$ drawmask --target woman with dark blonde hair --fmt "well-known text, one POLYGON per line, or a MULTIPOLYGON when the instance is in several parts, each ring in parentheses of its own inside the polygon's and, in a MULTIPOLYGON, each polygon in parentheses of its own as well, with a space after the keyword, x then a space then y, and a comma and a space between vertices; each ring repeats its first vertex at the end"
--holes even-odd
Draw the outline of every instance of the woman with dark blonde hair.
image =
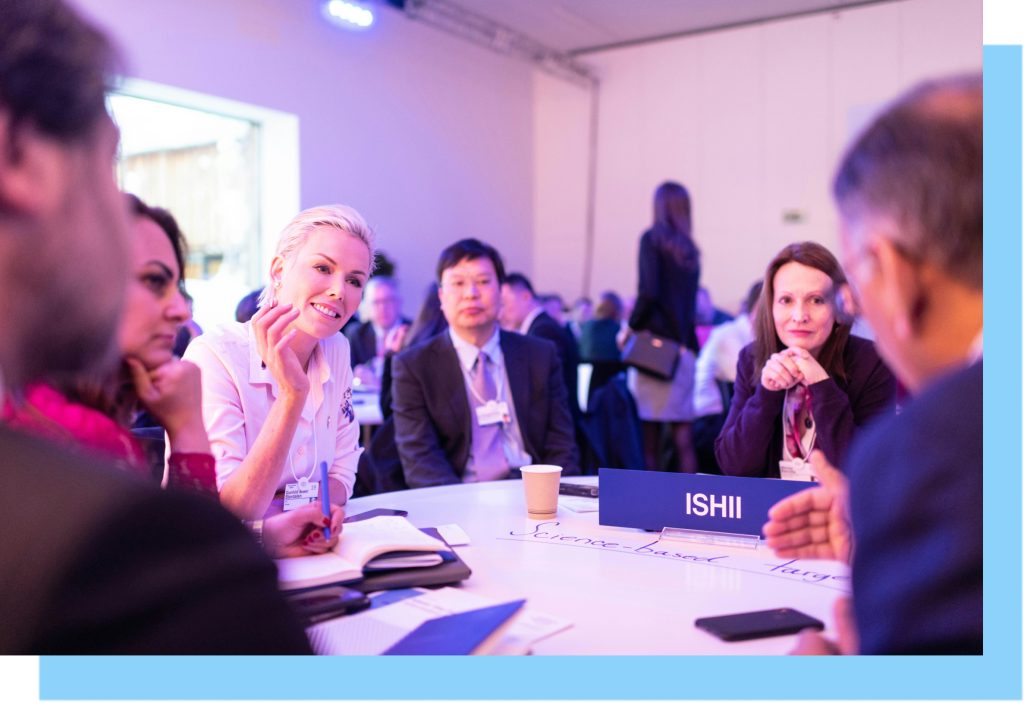
POLYGON ((788 245, 768 265, 754 326, 756 340, 741 351, 737 367, 735 391, 726 422, 715 444, 716 456, 725 475, 811 480, 808 458, 813 448, 821 449, 831 464, 840 466, 855 430, 892 406, 896 381, 869 341, 850 335, 850 321, 840 314, 836 296, 847 280, 837 260, 825 247, 812 241, 788 245))

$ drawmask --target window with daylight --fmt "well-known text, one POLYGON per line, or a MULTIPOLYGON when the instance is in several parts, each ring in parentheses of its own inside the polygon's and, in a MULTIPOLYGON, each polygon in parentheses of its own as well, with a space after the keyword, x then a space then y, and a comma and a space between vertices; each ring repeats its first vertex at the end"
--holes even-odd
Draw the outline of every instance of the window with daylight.
POLYGON ((233 319, 235 304, 248 292, 262 285, 266 242, 274 237, 266 237, 265 220, 269 216, 278 227, 297 211, 298 182, 266 183, 265 178, 281 180, 283 173, 298 173, 297 121, 294 117, 232 103, 223 111, 225 101, 169 89, 163 97, 159 86, 146 85, 146 91, 125 89, 109 96, 109 108, 122 134, 116 173, 122 190, 136 194, 148 204, 166 208, 175 216, 188 242, 189 252, 185 273, 186 288, 193 300, 193 315, 203 329, 233 319), (295 132, 293 152, 279 144, 269 151, 280 168, 269 162, 264 144, 269 132, 295 132), (263 202, 262 194, 280 186, 294 193, 293 203, 278 195, 272 203, 263 202))

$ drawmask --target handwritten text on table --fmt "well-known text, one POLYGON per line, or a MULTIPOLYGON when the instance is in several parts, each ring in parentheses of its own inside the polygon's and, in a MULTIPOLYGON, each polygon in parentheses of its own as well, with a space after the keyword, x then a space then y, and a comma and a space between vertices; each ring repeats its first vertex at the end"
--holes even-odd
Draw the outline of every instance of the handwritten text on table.
POLYGON ((617 534, 612 537, 605 537, 594 534, 584 535, 559 529, 561 523, 557 521, 547 521, 536 524, 530 529, 514 529, 497 538, 579 547, 694 563, 700 563, 789 579, 845 591, 849 590, 849 578, 844 566, 828 562, 816 561, 806 563, 795 559, 787 560, 765 558, 763 554, 740 555, 735 552, 711 551, 698 547, 688 550, 677 545, 646 537, 635 540, 623 539, 629 534, 617 534))

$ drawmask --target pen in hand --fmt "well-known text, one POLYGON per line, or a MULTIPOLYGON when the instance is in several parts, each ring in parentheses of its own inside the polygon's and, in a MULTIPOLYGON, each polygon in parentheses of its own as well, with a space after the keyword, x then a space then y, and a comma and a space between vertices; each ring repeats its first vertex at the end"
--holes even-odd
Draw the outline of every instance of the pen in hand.
MULTIPOLYGON (((328 482, 328 467, 326 461, 321 461, 320 466, 320 471, 321 493, 320 497, 322 512, 325 518, 325 523, 329 525, 331 516, 329 491, 328 482)), ((331 531, 329 526, 323 526, 323 532, 325 540, 329 541, 331 537, 331 531)))

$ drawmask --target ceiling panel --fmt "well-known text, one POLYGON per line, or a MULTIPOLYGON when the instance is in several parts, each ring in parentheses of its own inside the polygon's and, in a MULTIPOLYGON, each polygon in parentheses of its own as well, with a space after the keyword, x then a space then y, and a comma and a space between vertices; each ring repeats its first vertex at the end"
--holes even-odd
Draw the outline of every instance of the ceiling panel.
POLYGON ((522 33, 558 51, 572 53, 677 34, 700 31, 812 12, 826 11, 890 0, 874 0, 855 2, 839 0, 451 0, 453 4, 522 33))

